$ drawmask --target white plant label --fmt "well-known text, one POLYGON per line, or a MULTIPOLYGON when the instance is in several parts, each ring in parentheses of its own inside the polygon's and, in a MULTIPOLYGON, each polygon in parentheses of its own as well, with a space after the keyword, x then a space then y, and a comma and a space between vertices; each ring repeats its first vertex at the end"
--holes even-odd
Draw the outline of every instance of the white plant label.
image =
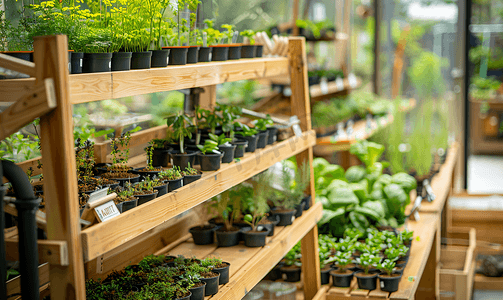
POLYGON ((101 222, 104 222, 117 216, 121 214, 120 213, 117 208, 113 200, 110 201, 95 208, 95 211, 97 216, 101 222))
POLYGON ((337 89, 338 90, 344 90, 344 83, 341 77, 338 77, 335 82, 337 89))
POLYGON ((109 63, 109 69, 111 69, 111 60, 109 63))
POLYGON ((292 128, 294 132, 297 137, 302 136, 302 131, 299 125, 297 124, 296 124, 292 126, 292 128))
POLYGON ((327 81, 326 80, 322 80, 320 83, 320 88, 323 95, 324 95, 328 94, 329 90, 328 89, 327 81))
POLYGON ((83 63, 83 59, 79 59, 80 68, 81 66, 82 68, 83 63))
POLYGON ((357 86, 357 80, 355 75, 351 73, 351 74, 348 75, 348 82, 351 88, 356 88, 357 86))

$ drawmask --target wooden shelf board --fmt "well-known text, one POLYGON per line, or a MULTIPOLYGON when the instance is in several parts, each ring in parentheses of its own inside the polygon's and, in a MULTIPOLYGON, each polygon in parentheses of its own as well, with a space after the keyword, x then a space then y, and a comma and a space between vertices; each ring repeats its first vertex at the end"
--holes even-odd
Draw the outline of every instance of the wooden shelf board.
POLYGON ((75 104, 110 99, 160 92, 213 85, 240 80, 265 78, 275 76, 289 76, 289 63, 286 57, 278 58, 265 58, 243 59, 233 61, 201 63, 182 66, 170 66, 163 68, 157 68, 138 70, 70 75, 71 104, 75 104))
POLYGON ((327 83, 327 89, 324 93, 320 85, 316 85, 310 86, 310 91, 311 105, 321 100, 333 97, 337 95, 351 90, 358 89, 362 84, 362 79, 356 76, 356 86, 351 86, 348 79, 346 78, 343 79, 343 89, 339 89, 335 81, 331 81, 327 83))
POLYGON ((421 221, 408 221, 408 229, 414 231, 414 239, 411 250, 409 261, 405 269, 401 279, 398 291, 393 293, 384 292, 379 289, 373 291, 361 290, 357 289, 357 282, 355 277, 353 280, 350 288, 342 288, 330 287, 326 298, 327 300, 360 299, 376 300, 381 299, 414 299, 415 295, 417 289, 428 259, 431 250, 435 251, 433 244, 437 231, 439 220, 438 214, 421 214, 421 221))
POLYGON ((110 220, 85 229, 81 232, 84 254, 84 260, 88 261, 111 250, 120 245, 176 216, 226 190, 267 169, 275 163, 288 158, 315 145, 315 133, 311 130, 298 137, 293 137, 262 149, 257 149, 256 153, 246 153, 240 161, 222 165, 218 171, 204 173, 201 179, 189 185, 155 199, 134 209, 128 211, 110 220))
POLYGON ((488 277, 481 274, 475 274, 474 280, 474 284, 473 289, 484 290, 503 290, 503 277, 488 277))
POLYGON ((301 217, 296 219, 292 225, 284 227, 276 227, 274 236, 266 239, 266 246, 254 248, 244 246, 243 244, 231 247, 225 247, 217 248, 216 244, 208 245, 195 245, 191 238, 181 244, 168 252, 169 255, 183 255, 187 257, 197 256, 197 258, 212 257, 218 257, 231 264, 230 269, 230 279, 228 283, 220 287, 219 293, 211 297, 206 297, 206 299, 218 300, 225 299, 241 299, 264 277, 305 234, 315 226, 322 216, 322 207, 321 203, 315 203, 309 210, 305 211, 301 217))

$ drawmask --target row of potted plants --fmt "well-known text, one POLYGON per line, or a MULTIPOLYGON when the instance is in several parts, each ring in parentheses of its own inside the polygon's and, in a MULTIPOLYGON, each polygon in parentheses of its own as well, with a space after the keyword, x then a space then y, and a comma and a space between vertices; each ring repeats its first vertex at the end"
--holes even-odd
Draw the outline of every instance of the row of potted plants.
POLYGON ((266 245, 266 237, 274 235, 275 226, 286 226, 291 225, 295 218, 301 217, 303 211, 309 209, 310 197, 304 197, 304 192, 309 182, 309 165, 304 164, 292 174, 291 170, 284 163, 281 183, 281 191, 274 190, 271 185, 275 180, 271 171, 267 171, 255 176, 250 184, 244 183, 224 192, 211 200, 210 211, 216 216, 207 224, 193 227, 189 231, 192 235, 195 244, 202 245, 211 244, 216 240, 218 247, 226 247, 238 245, 240 241, 244 241, 244 245, 250 247, 260 247, 266 245))
POLYGON ((204 259, 190 258, 161 255, 157 256, 149 255, 144 258, 136 265, 130 265, 119 271, 114 271, 103 280, 95 280, 91 279, 86 282, 86 299, 90 300, 107 299, 123 299, 127 300, 142 299, 202 300, 206 296, 218 294, 219 286, 229 281, 229 270, 230 264, 225 262, 218 258, 208 258, 204 259))

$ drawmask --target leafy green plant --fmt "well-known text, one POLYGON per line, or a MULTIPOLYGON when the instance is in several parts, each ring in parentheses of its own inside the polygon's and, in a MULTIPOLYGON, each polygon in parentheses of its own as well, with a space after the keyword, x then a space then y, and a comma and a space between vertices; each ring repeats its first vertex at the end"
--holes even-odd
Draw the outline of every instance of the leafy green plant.
POLYGON ((248 127, 247 125, 238 122, 234 122, 234 127, 241 128, 242 130, 243 131, 239 131, 238 134, 244 136, 252 136, 258 133, 258 132, 256 129, 248 127))
POLYGON ((284 258, 286 267, 287 266, 295 266, 300 267, 301 265, 301 260, 300 262, 301 257, 301 253, 300 250, 301 246, 299 241, 291 250, 290 249, 287 253, 284 258))
POLYGON ((381 260, 381 257, 377 256, 373 254, 369 253, 365 252, 367 253, 362 253, 359 258, 356 259, 357 263, 363 268, 364 272, 364 274, 369 274, 369 271, 371 267, 377 267, 381 260))
POLYGON ((388 260, 392 261, 396 261, 401 256, 400 251, 399 249, 394 247, 389 247, 391 248, 387 248, 384 253, 386 256, 388 260))
POLYGON ((211 139, 207 139, 204 145, 197 145, 197 146, 203 155, 210 154, 221 154, 220 150, 219 152, 218 149, 218 142, 215 141, 211 139))
POLYGON ((198 171, 190 166, 190 162, 189 164, 184 170, 183 172, 182 170, 182 175, 185 176, 191 176, 198 175, 199 173, 198 171))
POLYGON ((224 133, 219 136, 215 135, 210 133, 209 136, 211 140, 217 143, 217 146, 225 145, 229 145, 232 140, 231 138, 227 138, 224 133))
POLYGON ((263 131, 268 130, 266 129, 274 124, 272 120, 271 120, 269 115, 268 114, 269 118, 256 120, 254 123, 256 129, 260 131, 263 131))
POLYGON ((352 257, 352 253, 350 252, 339 251, 335 254, 334 258, 337 265, 339 267, 338 272, 341 273, 345 273, 348 265, 352 263, 353 263, 352 257))
POLYGON ((233 139, 234 135, 234 123, 236 119, 240 118, 242 112, 242 108, 238 106, 222 104, 218 102, 215 110, 221 113, 222 117, 220 120, 221 125, 224 132, 229 138, 233 139))
POLYGON ((288 167, 286 163, 283 163, 282 174, 282 178, 280 183, 282 188, 282 195, 277 197, 273 201, 276 206, 282 207, 285 209, 295 209, 296 206, 300 204, 301 201, 304 196, 304 193, 309 184, 310 176, 310 170, 309 163, 303 162, 298 169, 293 171, 288 167))
POLYGON ((164 170, 158 174, 158 177, 163 180, 175 180, 181 178, 182 178, 182 172, 181 172, 179 167, 175 166, 174 166, 170 169, 168 169, 164 170))
POLYGON ((385 259, 383 262, 378 265, 378 269, 379 269, 386 272, 388 276, 392 276, 391 275, 393 272, 393 270, 396 265, 397 264, 393 261, 388 259, 385 259))
POLYGON ((248 39, 250 45, 254 45, 255 43, 254 34, 255 36, 255 31, 251 30, 245 30, 240 32, 240 35, 248 39))
POLYGON ((252 227, 252 231, 256 231, 259 223, 265 216, 269 209, 267 201, 272 191, 270 184, 272 178, 271 173, 266 171, 254 177, 253 190, 253 200, 252 204, 247 207, 250 213, 246 214, 244 217, 244 221, 252 227))
POLYGON ((213 202, 211 207, 215 209, 219 216, 223 218, 225 230, 228 231, 232 230, 233 226, 233 222, 239 217, 241 210, 241 203, 240 199, 236 198, 230 198, 230 190, 226 190, 225 192, 221 193, 219 198, 213 198, 213 202))
POLYGON ((429 102, 430 103, 424 103, 419 115, 417 116, 412 133, 408 139, 410 146, 410 150, 406 154, 406 160, 407 164, 411 169, 416 171, 416 176, 420 178, 429 174, 433 162, 432 153, 433 146, 432 131, 433 103, 429 102))
POLYGON ((232 43, 232 39, 234 34, 234 26, 229 24, 223 24, 221 27, 226 30, 223 34, 226 39, 227 37, 227 43, 230 44, 232 43))
POLYGON ((179 148, 180 153, 185 153, 184 142, 184 138, 187 137, 192 138, 192 133, 188 126, 192 125, 192 120, 186 115, 182 113, 179 113, 175 115, 167 118, 167 125, 172 127, 174 138, 178 140, 180 149, 179 148))
POLYGON ((400 237, 404 244, 408 243, 412 240, 414 231, 405 230, 401 232, 400 233, 400 237))

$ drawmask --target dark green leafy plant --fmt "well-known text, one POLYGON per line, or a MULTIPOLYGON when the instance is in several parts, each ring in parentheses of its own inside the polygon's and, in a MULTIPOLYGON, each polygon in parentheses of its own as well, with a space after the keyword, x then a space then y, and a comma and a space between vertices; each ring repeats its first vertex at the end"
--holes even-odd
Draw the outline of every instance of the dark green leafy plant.
POLYGON ((356 259, 357 263, 363 268, 364 272, 364 274, 369 274, 369 271, 371 267, 377 267, 381 260, 381 257, 375 255, 370 253, 362 253, 359 258, 356 259))
POLYGON ((396 265, 397 264, 393 261, 388 259, 385 259, 382 263, 378 265, 378 269, 379 269, 386 272, 386 273, 390 277, 393 272, 393 270, 396 265))
POLYGON ((170 169, 168 169, 164 170, 158 174, 158 177, 162 180, 175 180, 181 178, 182 178, 182 172, 181 172, 179 167, 175 166, 174 166, 170 169))
POLYGON ((185 153, 184 144, 184 138, 186 137, 191 138, 192 136, 191 130, 189 128, 190 125, 192 125, 192 121, 186 114, 180 113, 173 116, 167 118, 167 125, 172 127, 173 134, 175 139, 178 140, 180 148, 180 153, 185 153))
POLYGON ((226 231, 232 231, 234 221, 238 218, 241 212, 241 203, 240 199, 236 198, 235 197, 231 199, 230 194, 230 190, 226 190, 226 191, 220 194, 219 198, 215 197, 211 206, 218 214, 222 218, 224 222, 224 226, 226 231))
POLYGON ((225 136, 225 134, 221 134, 220 136, 215 135, 210 133, 209 136, 212 141, 216 142, 218 146, 226 145, 230 145, 230 143, 232 140, 232 139, 225 136))
POLYGON ((202 145, 197 145, 197 146, 203 155, 210 154, 220 154, 222 153, 218 151, 218 142, 215 141, 211 139, 207 139, 209 140, 206 140, 204 146, 202 145))
POLYGON ((282 207, 285 209, 295 209, 296 206, 299 205, 304 196, 304 193, 309 184, 310 176, 310 170, 309 163, 303 162, 298 170, 292 170, 288 167, 286 163, 283 163, 282 178, 280 183, 282 188, 282 192, 280 196, 275 197, 273 201, 276 206, 282 207))
POLYGON ((339 251, 335 254, 334 258, 336 262, 336 263, 339 268, 338 272, 343 273, 345 273, 348 265, 352 263, 352 254, 351 252, 347 252, 339 251))

